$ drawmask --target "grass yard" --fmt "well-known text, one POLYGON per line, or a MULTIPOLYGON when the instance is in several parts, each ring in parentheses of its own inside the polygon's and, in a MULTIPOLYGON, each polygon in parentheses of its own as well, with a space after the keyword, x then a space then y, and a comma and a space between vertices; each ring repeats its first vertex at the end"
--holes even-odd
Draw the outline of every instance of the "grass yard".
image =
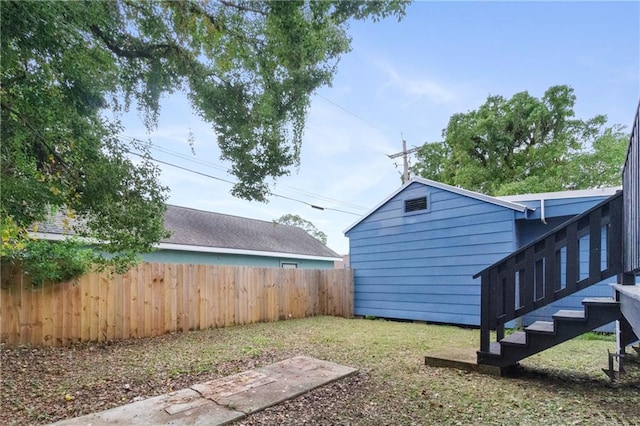
POLYGON ((465 424, 636 424, 640 422, 640 365, 636 356, 628 364, 628 375, 613 385, 600 369, 607 366, 607 349, 614 351, 615 341, 594 335, 576 339, 523 361, 516 376, 503 378, 423 365, 424 356, 428 351, 448 345, 465 348, 478 346, 479 331, 452 327, 375 320, 316 317, 307 319, 207 330, 99 345, 89 344, 66 348, 1 348, 2 370, 0 424, 43 424, 113 407, 299 355, 306 355, 359 368, 358 374, 246 418, 238 425, 289 424, 400 425, 465 424))

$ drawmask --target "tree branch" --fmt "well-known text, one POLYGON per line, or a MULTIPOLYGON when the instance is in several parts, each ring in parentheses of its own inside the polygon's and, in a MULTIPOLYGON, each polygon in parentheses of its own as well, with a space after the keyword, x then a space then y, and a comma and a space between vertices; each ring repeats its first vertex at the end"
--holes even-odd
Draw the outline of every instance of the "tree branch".
MULTIPOLYGON (((41 133, 35 128, 32 125, 25 116, 18 111, 12 108, 11 106, 4 102, 0 102, 0 107, 4 110, 8 111, 16 115, 22 122, 25 126, 29 128, 34 136, 39 140, 41 145, 53 156, 56 161, 64 167, 67 168, 69 167, 65 161, 55 150, 47 141, 41 133)), ((46 162, 46 158, 37 158, 41 165, 46 162)), ((42 154, 38 157, 42 157, 45 155, 42 154)), ((36 149, 36 151, 43 152, 40 150, 36 149)))
POLYGON ((226 30, 223 24, 219 21, 212 15, 210 14, 199 5, 189 1, 188 6, 188 11, 194 14, 198 14, 204 16, 211 24, 215 30, 222 33, 226 30))
POLYGON ((165 54, 170 50, 176 47, 168 44, 143 45, 139 47, 130 49, 125 49, 121 47, 112 39, 107 36, 96 24, 90 26, 92 33, 101 40, 102 40, 106 47, 118 56, 133 59, 157 59, 158 55, 153 51, 161 51, 165 54))
MULTIPOLYGON (((258 46, 264 46, 265 43, 261 40, 248 38, 246 34, 242 32, 233 31, 208 12, 198 5, 194 3, 189 3, 189 11, 195 14, 200 14, 206 18, 214 27, 218 31, 221 33, 226 33, 232 35, 246 43, 258 46)), ((268 15, 265 12, 234 4, 228 1, 221 0, 220 2, 227 7, 231 7, 246 11, 254 12, 264 16, 268 15)))
POLYGON ((219 0, 221 4, 225 5, 225 6, 234 8, 243 11, 247 12, 251 12, 262 15, 262 16, 266 16, 267 14, 264 10, 255 9, 243 4, 234 3, 230 1, 224 0, 219 0))

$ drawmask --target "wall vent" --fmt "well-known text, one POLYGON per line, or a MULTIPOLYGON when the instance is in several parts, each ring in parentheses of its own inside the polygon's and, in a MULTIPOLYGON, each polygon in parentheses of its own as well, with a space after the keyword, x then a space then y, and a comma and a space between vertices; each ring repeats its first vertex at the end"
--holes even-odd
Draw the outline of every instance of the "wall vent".
POLYGON ((427 198, 425 197, 421 197, 419 198, 405 200, 405 213, 423 210, 427 210, 427 198))

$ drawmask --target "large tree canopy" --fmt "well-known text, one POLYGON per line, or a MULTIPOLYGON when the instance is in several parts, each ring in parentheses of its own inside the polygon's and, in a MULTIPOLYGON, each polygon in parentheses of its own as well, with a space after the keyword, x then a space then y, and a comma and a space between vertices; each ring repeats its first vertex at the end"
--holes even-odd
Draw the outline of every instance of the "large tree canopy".
POLYGON ((128 155, 129 147, 119 139, 118 115, 135 104, 149 129, 155 127, 162 95, 180 90, 188 95, 195 113, 212 124, 214 140, 238 181, 232 192, 242 198, 264 201, 269 192, 270 180, 286 174, 299 160, 299 151, 310 95, 318 88, 331 83, 340 55, 349 50, 348 20, 404 15, 405 1, 254 1, 232 0, 206 1, 163 1, 105 0, 101 1, 2 1, 1 6, 1 135, 2 186, 0 210, 6 243, 12 226, 21 229, 45 219, 52 206, 73 211, 81 228, 76 233, 110 243, 104 248, 117 254, 130 249, 146 251, 164 235, 162 220, 166 190, 157 183, 157 170, 150 161, 132 162, 128 155))
POLYGON ((499 195, 582 189, 620 184, 622 167, 628 139, 621 126, 605 127, 606 117, 601 115, 585 120, 575 119, 574 108, 576 98, 571 88, 563 85, 549 88, 540 100, 525 92, 517 93, 510 100, 499 96, 489 96, 486 102, 476 110, 453 115, 443 133, 443 141, 425 144, 417 153, 417 161, 412 170, 418 175, 441 182, 492 195, 499 195))

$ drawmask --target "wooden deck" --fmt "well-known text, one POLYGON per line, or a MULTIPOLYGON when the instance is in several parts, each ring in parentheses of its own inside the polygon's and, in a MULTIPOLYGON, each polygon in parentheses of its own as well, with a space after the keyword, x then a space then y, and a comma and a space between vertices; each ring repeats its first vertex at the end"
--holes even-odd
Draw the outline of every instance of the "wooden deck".
POLYGON ((640 336, 640 285, 626 285, 614 284, 613 286, 619 295, 620 303, 620 308, 624 316, 631 326, 636 336, 640 336))

